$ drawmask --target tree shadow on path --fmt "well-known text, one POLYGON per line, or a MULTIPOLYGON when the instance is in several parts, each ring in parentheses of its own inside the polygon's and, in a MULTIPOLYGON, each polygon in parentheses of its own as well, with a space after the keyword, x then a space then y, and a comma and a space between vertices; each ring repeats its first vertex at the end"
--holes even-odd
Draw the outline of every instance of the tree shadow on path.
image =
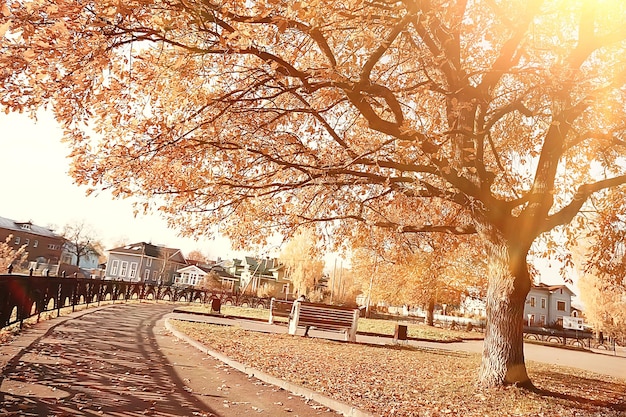
POLYGON ((600 407, 619 412, 617 413, 626 411, 626 392, 625 388, 626 384, 612 382, 608 376, 607 380, 561 373, 553 370, 542 371, 536 372, 534 378, 537 387, 532 391, 543 397, 547 397, 566 401, 576 405, 576 407, 582 410, 592 410, 600 407), (541 386, 550 388, 541 388, 541 386), (559 389, 555 392, 553 389, 559 389))
POLYGON ((146 305, 136 309, 123 304, 88 313, 62 322, 54 326, 23 350, 7 364, 0 379, 0 414, 27 416, 93 416, 98 415, 123 416, 219 416, 214 410, 209 409, 190 392, 167 359, 159 350, 154 332, 155 323, 172 308, 166 305, 146 305))

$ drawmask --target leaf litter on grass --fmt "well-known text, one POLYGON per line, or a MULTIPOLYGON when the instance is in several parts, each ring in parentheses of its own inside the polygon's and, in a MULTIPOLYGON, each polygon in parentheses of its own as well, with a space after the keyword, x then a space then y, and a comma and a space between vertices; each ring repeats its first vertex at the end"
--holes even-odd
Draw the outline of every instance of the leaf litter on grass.
POLYGON ((476 377, 481 355, 423 349, 410 346, 378 346, 331 341, 322 339, 296 337, 288 335, 260 333, 239 328, 181 321, 172 321, 176 328, 210 348, 248 366, 253 367, 274 376, 308 388, 378 416, 472 416, 599 417, 623 417, 626 413, 626 381, 579 370, 531 362, 526 364, 538 391, 532 392, 515 387, 482 390, 477 388, 476 377))

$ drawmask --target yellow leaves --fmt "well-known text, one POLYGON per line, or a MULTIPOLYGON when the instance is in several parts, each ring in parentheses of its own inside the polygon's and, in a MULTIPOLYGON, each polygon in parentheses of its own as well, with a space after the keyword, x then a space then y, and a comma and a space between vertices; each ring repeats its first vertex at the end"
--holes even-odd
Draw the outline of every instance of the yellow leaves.
POLYGON ((29 48, 25 50, 23 54, 23 58, 28 62, 30 62, 36 58, 37 54, 32 48, 29 48))
POLYGON ((10 20, 5 23, 1 25, 0 26, 0 38, 4 37, 4 36, 10 28, 11 26, 11 22, 10 20))

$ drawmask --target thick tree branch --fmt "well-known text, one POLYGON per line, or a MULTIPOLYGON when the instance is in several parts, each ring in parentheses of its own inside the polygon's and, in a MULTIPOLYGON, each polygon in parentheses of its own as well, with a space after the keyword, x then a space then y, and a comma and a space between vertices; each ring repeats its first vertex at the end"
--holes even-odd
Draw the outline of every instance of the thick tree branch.
POLYGON ((546 232, 551 230, 557 226, 569 223, 580 211, 584 204, 592 194, 610 188, 626 184, 626 175, 619 176, 599 181, 594 183, 581 185, 576 192, 570 203, 564 207, 558 212, 550 216, 543 222, 543 226, 541 232, 546 232))

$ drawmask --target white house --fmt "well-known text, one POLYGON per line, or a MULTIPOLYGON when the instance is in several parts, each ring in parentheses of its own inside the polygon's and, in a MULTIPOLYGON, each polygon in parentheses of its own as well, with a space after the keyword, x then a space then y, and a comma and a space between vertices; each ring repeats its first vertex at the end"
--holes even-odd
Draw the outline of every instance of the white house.
MULTIPOLYGON (((189 265, 176 271, 178 275, 175 279, 174 284, 179 285, 197 286, 201 285, 207 276, 212 273, 218 279, 223 290, 231 291, 235 291, 235 286, 238 281, 236 277, 230 274, 220 265, 189 265)), ((210 286, 207 282, 205 285, 210 286)))
POLYGON ((567 317, 571 316, 572 310, 571 299, 575 294, 565 285, 549 285, 541 283, 532 286, 527 297, 524 312, 524 317, 527 322, 526 324, 530 326, 563 325, 563 317, 567 317))
POLYGON ((210 269, 196 265, 192 265, 179 269, 176 271, 178 275, 175 278, 174 284, 183 285, 196 286, 203 282, 204 278, 210 273, 210 269))

